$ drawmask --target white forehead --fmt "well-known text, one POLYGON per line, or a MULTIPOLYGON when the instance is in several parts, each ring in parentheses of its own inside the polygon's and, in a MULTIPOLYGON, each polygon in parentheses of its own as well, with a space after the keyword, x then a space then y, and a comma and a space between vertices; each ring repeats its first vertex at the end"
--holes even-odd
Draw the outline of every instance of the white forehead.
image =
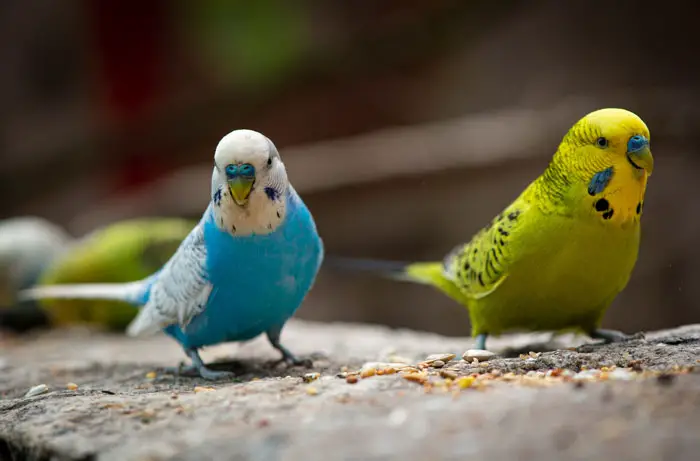
POLYGON ((266 137, 260 133, 252 130, 240 129, 231 132, 222 138, 215 150, 215 163, 220 164, 238 162, 251 162, 257 160, 266 160, 270 155, 272 147, 271 141, 266 137))

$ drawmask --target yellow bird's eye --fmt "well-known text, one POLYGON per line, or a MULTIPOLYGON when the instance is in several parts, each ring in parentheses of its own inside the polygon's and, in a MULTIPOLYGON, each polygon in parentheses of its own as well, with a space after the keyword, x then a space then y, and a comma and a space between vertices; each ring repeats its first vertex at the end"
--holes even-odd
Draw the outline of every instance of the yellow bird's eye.
POLYGON ((606 148, 608 145, 608 140, 604 137, 599 137, 596 141, 596 145, 601 148, 606 148))

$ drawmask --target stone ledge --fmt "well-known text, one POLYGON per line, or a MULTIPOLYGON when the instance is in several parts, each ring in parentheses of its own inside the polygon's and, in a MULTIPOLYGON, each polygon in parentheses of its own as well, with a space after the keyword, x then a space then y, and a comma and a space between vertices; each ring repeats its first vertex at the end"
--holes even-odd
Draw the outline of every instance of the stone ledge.
MULTIPOLYGON (((456 358, 447 365, 457 376, 484 375, 461 391, 456 381, 447 389, 438 369, 426 368, 428 384, 420 385, 402 378, 400 373, 361 379, 355 385, 335 376, 345 366, 356 370, 366 361, 387 361, 396 354, 415 364, 434 352, 460 354, 473 345, 473 340, 371 326, 315 323, 294 321, 285 332, 284 341, 299 354, 323 353, 314 368, 322 377, 308 384, 301 377, 311 370, 274 366, 275 352, 261 339, 239 347, 228 345, 205 351, 208 361, 235 356, 237 361, 222 365, 240 372, 237 382, 211 382, 166 376, 146 377, 155 365, 173 365, 183 357, 176 344, 164 336, 142 340, 77 331, 48 333, 20 341, 4 340, 0 365, 0 459, 132 460, 239 459, 463 459, 473 456, 491 459, 693 459, 700 447, 700 375, 691 371, 700 359, 700 324, 646 335, 648 340, 603 346, 586 344, 575 350, 561 350, 521 357, 493 359, 482 367, 456 358), (617 373, 590 373, 590 379, 562 379, 542 376, 549 369, 567 369, 577 373, 583 368, 597 369, 617 367, 625 381, 612 379, 617 373), (50 392, 32 397, 22 397, 29 388, 44 382, 50 392), (77 383, 77 390, 65 389, 68 382, 77 383), (621 371, 625 366, 644 372, 621 371)), ((491 344, 497 352, 547 340, 548 335, 519 335, 497 338, 491 344)), ((584 344, 584 338, 569 335, 558 338, 558 347, 584 344)))

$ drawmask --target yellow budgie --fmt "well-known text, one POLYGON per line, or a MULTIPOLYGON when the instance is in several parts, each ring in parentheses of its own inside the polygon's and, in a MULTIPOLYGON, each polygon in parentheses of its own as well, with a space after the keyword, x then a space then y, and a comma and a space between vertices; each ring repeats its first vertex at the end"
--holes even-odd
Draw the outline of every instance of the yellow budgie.
POLYGON ((599 328, 605 310, 627 283, 636 262, 640 240, 640 223, 647 180, 653 169, 649 129, 637 115, 623 109, 603 109, 588 114, 574 125, 565 136, 545 172, 528 186, 520 196, 466 244, 459 245, 443 261, 407 264, 346 259, 336 259, 333 264, 340 267, 378 272, 398 279, 432 285, 468 308, 478 348, 485 349, 487 336, 511 330, 549 331, 579 330, 610 343, 628 338, 624 333, 599 328))

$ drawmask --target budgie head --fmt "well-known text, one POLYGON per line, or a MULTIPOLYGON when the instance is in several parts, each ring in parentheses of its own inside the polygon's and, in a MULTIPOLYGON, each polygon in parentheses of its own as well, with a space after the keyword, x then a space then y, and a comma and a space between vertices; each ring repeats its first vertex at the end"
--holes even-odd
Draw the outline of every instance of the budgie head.
POLYGON ((216 222, 219 227, 235 235, 263 234, 271 232, 281 223, 285 215, 286 198, 289 185, 285 167, 275 146, 271 140, 256 131, 242 129, 233 131, 225 136, 219 143, 215 152, 212 180, 212 200, 216 222))
POLYGON ((654 162, 650 148, 650 133, 645 123, 635 114, 623 109, 602 109, 590 113, 577 122, 564 137, 547 171, 543 176, 543 188, 554 201, 563 200, 583 201, 585 206, 580 210, 589 214, 589 204, 606 221, 624 223, 636 220, 641 213, 647 181, 653 170, 654 162))
POLYGON ((649 142, 650 136, 647 126, 638 116, 631 112, 623 109, 602 109, 590 113, 577 122, 569 131, 564 138, 556 155, 554 161, 569 162, 571 168, 575 168, 587 172, 597 172, 609 167, 613 167, 616 173, 630 175, 640 178, 652 174, 654 164, 649 142))

